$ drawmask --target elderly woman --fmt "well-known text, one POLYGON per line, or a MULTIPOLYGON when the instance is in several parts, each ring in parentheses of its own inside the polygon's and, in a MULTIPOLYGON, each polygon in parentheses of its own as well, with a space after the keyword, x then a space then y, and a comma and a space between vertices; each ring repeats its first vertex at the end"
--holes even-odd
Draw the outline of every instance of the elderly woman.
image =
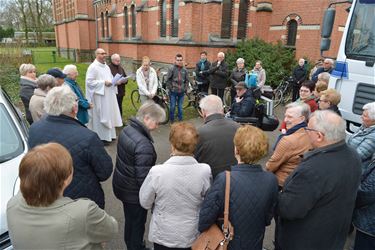
POLYGON ((87 124, 89 120, 89 116, 87 110, 91 108, 92 106, 85 97, 76 80, 78 76, 78 71, 76 66, 74 65, 66 65, 63 70, 63 73, 67 75, 65 79, 65 84, 69 86, 76 95, 78 99, 78 108, 77 119, 83 124, 87 124))
POLYGON ((331 110, 335 112, 340 116, 341 116, 341 112, 339 110, 337 105, 338 105, 341 100, 341 95, 334 89, 327 89, 327 90, 320 92, 319 107, 320 110, 324 110, 326 109, 331 110))
POLYGON ((140 97, 140 100, 142 104, 149 100, 154 99, 152 98, 156 95, 158 84, 158 80, 157 75, 155 70, 151 67, 150 58, 146 56, 145 55, 142 59, 142 65, 136 72, 136 80, 140 97))
MULTIPOLYGON (((261 250, 266 226, 270 224, 277 201, 278 189, 277 179, 272 173, 264 171, 260 165, 256 164, 268 151, 268 141, 267 137, 263 131, 250 125, 246 125, 239 128, 236 133, 234 139, 235 150, 234 154, 239 164, 231 167, 229 218, 234 228, 234 238, 229 244, 229 249, 233 250, 242 249, 257 249, 261 250)), ((202 205, 199 217, 199 231, 202 232, 208 229, 223 214, 224 208, 225 173, 223 172, 217 176, 202 205)))
POLYGON ((363 106, 363 112, 361 117, 362 119, 362 125, 359 130, 350 136, 348 140, 349 145, 355 148, 361 159, 362 163, 362 172, 366 171, 368 166, 370 162, 375 156, 375 102, 371 102, 373 103, 368 103, 363 106))
POLYGON ((236 65, 237 65, 233 70, 230 76, 231 92, 231 102, 233 103, 235 99, 236 94, 236 90, 235 87, 239 82, 243 82, 245 81, 246 73, 247 73, 245 67, 245 60, 242 58, 238 58, 236 61, 236 65))
POLYGON ((124 232, 125 242, 128 249, 144 249, 143 237, 145 228, 145 224, 147 216, 147 210, 141 207, 139 200, 139 190, 151 167, 155 165, 157 156, 153 145, 153 141, 150 132, 158 128, 158 124, 165 119, 165 111, 157 104, 152 101, 146 101, 140 108, 137 113, 135 118, 130 118, 128 125, 121 132, 118 139, 116 167, 113 176, 113 190, 116 197, 123 203, 123 207, 125 218, 125 228, 124 232))
POLYGON ((30 64, 22 64, 19 69, 20 75, 20 92, 19 94, 25 108, 26 116, 26 118, 30 125, 33 123, 32 115, 31 114, 29 110, 29 103, 31 98, 34 93, 34 91, 37 87, 36 80, 36 68, 34 65, 30 64))
POLYGON ((63 197, 63 192, 72 180, 73 172, 73 161, 68 151, 62 145, 55 143, 50 143, 37 146, 27 153, 22 160, 19 168, 20 188, 20 192, 9 201, 7 207, 7 219, 11 241, 15 249, 100 249, 102 242, 112 239, 116 234, 118 230, 118 225, 116 220, 101 209, 92 201, 88 199, 77 199, 73 200, 67 197, 63 197))
POLYGON ((171 145, 171 158, 163 164, 152 167, 140 190, 140 202, 143 208, 148 209, 153 208, 153 214, 151 220, 149 235, 149 240, 154 243, 154 250, 165 249, 189 249, 198 235, 198 220, 199 210, 211 182, 211 170, 208 164, 198 163, 193 156, 198 140, 198 134, 195 128, 192 124, 183 122, 172 125, 169 137, 171 145))
POLYGON ((320 100, 321 92, 322 92, 328 89, 328 85, 323 81, 319 80, 318 81, 315 85, 315 90, 314 88, 313 94, 315 98, 315 100, 318 104, 319 98, 320 100))
POLYGON ((39 76, 36 82, 38 87, 38 88, 34 90, 34 95, 31 97, 29 105, 29 109, 32 116, 33 122, 35 122, 41 119, 41 117, 45 114, 44 105, 44 101, 46 96, 50 89, 52 89, 57 84, 57 80, 52 76, 47 74, 42 74, 44 75, 39 76))

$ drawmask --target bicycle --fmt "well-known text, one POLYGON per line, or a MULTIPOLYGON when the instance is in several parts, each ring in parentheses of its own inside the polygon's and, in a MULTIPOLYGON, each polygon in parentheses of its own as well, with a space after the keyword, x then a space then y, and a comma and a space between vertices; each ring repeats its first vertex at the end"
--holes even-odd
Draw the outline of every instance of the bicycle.
POLYGON ((274 92, 273 98, 274 107, 276 107, 281 104, 284 104, 288 102, 292 99, 292 93, 293 83, 294 81, 292 77, 290 76, 291 77, 286 77, 284 78, 273 92, 274 92))
POLYGON ((183 109, 185 109, 189 107, 193 107, 198 113, 201 117, 202 115, 201 109, 199 105, 199 104, 201 100, 202 99, 206 96, 207 96, 208 93, 202 92, 199 91, 197 82, 194 79, 194 84, 189 83, 188 89, 185 94, 187 98, 187 99, 183 107, 183 109))
MULTIPOLYGON (((167 90, 163 87, 165 84, 165 78, 167 74, 167 72, 165 71, 161 71, 161 68, 156 71, 161 73, 158 76, 158 83, 157 92, 153 99, 153 101, 161 106, 161 107, 165 112, 166 116, 165 120, 160 122, 160 124, 167 124, 169 121, 169 98, 167 90)), ((138 110, 141 105, 140 96, 138 88, 134 90, 133 90, 131 94, 131 101, 132 105, 137 112, 138 110)))

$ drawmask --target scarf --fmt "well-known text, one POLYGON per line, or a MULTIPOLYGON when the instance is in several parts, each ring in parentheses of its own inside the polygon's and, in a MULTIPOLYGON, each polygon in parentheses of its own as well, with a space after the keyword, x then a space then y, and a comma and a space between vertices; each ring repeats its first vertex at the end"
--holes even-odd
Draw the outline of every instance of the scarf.
POLYGON ((279 135, 279 136, 276 141, 273 147, 273 149, 274 151, 276 147, 280 140, 285 136, 291 135, 292 134, 301 128, 307 127, 307 123, 306 122, 302 122, 302 123, 296 125, 290 129, 287 130, 285 134, 283 134, 279 135))
POLYGON ((203 71, 205 70, 205 64, 206 60, 204 59, 205 60, 200 59, 200 70, 203 71))

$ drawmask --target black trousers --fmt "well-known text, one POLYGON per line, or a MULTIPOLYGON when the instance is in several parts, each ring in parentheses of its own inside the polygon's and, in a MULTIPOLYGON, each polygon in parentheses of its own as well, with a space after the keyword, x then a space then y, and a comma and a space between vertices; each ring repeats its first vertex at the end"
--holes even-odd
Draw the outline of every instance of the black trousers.
POLYGON ((154 250, 191 250, 191 248, 171 248, 161 245, 160 245, 156 243, 154 243, 154 250))
POLYGON ((211 87, 212 94, 219 96, 222 100, 223 102, 224 90, 225 89, 213 88, 211 87))
POLYGON ((120 110, 121 118, 123 114, 122 105, 123 100, 124 96, 122 95, 116 95, 117 99, 117 102, 120 110))
POLYGON ((208 87, 209 87, 208 83, 203 83, 205 84, 198 84, 197 87, 198 85, 198 90, 199 92, 203 92, 208 93, 208 87))
POLYGON ((142 250, 145 248, 143 236, 144 237, 146 218, 147 220, 147 211, 138 204, 131 204, 123 202, 123 207, 125 218, 125 225, 124 236, 126 245, 128 250, 142 250))
POLYGON ((375 237, 369 235, 357 230, 356 233, 355 243, 354 246, 354 250, 366 250, 375 249, 375 237))
POLYGON ((299 91, 301 87, 301 85, 298 85, 294 84, 293 87, 292 96, 292 100, 293 102, 297 100, 300 96, 299 95, 299 91))

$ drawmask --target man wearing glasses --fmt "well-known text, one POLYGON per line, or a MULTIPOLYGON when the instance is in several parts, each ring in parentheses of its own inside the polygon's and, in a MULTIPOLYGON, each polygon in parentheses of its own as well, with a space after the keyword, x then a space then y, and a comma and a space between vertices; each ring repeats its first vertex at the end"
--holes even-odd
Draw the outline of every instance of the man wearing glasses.
POLYGON ((345 129, 346 125, 343 119, 332 111, 315 111, 311 117, 305 129, 314 149, 304 154, 301 162, 295 170, 286 180, 278 199, 279 231, 278 239, 281 249, 343 249, 351 222, 358 187, 360 182, 361 166, 358 154, 345 143, 345 129))
POLYGON ((311 80, 315 82, 315 84, 318 80, 318 75, 321 73, 326 72, 330 74, 333 71, 334 67, 334 60, 329 58, 326 58, 323 63, 323 66, 317 69, 313 75, 312 74, 311 80))

